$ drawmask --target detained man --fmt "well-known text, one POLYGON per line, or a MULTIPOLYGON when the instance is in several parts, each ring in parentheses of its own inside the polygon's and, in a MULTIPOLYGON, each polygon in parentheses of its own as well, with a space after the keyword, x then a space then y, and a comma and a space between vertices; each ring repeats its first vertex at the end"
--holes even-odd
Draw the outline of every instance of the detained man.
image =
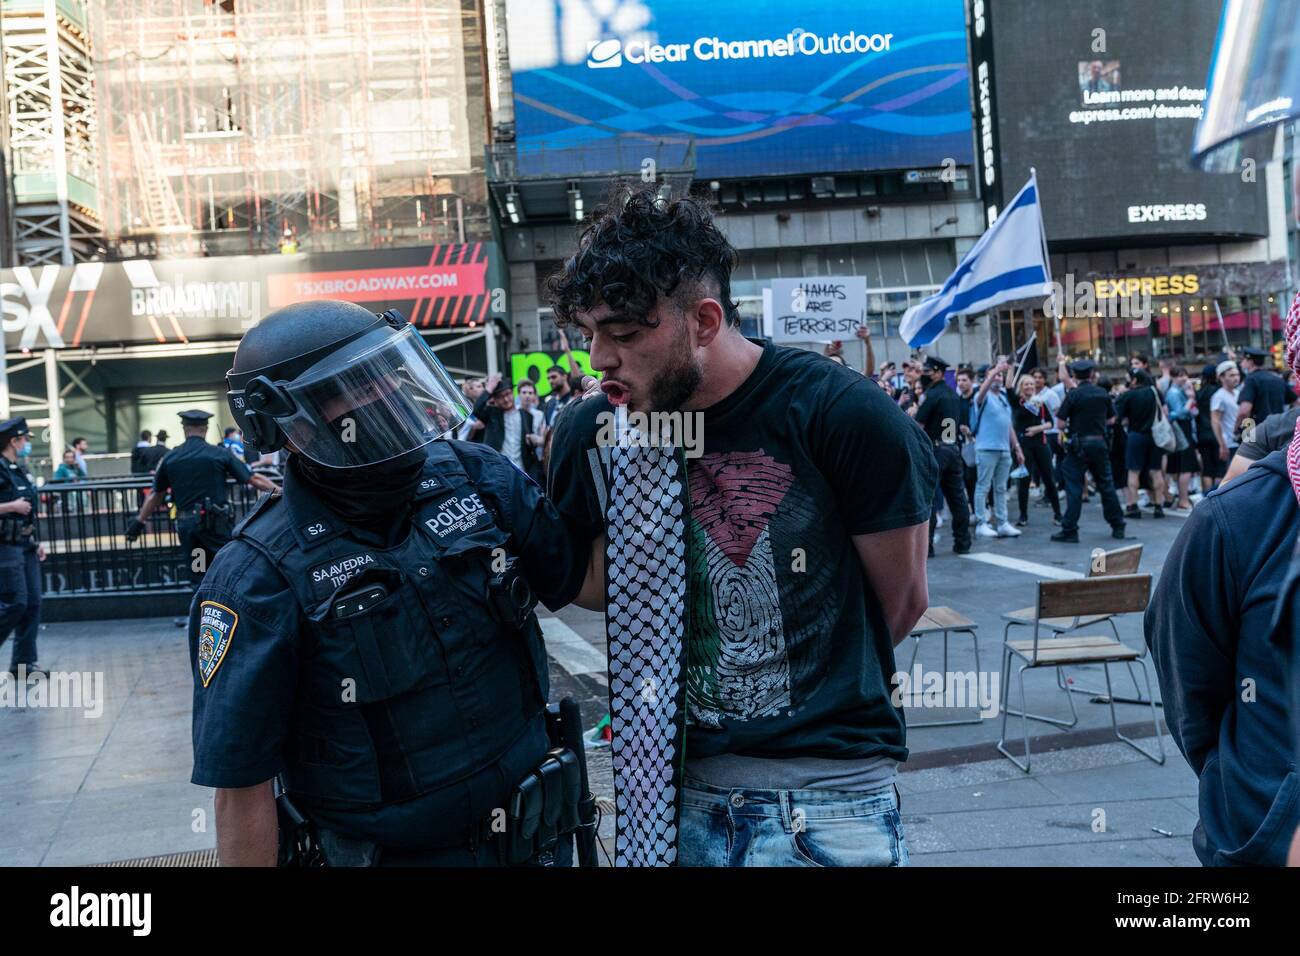
MULTIPOLYGON (((632 837, 615 843, 641 865, 900 865, 908 862, 894 783, 897 764, 907 758, 903 713, 890 701, 895 650, 927 606, 926 551, 938 467, 925 434, 870 380, 817 354, 745 338, 729 286, 736 255, 702 202, 624 188, 583 230, 576 253, 548 283, 557 323, 577 326, 585 338, 604 393, 580 402, 556 423, 548 482, 553 503, 592 545, 592 566, 578 603, 608 612, 615 769, 637 764, 645 752, 642 724, 621 738, 617 702, 626 657, 681 654, 681 702, 655 712, 668 722, 684 711, 681 726, 667 730, 666 767, 685 749, 683 778, 662 779, 654 807, 637 804, 638 792, 620 792, 620 830, 642 811, 658 820, 660 839, 637 857, 632 837), (608 443, 607 421, 655 412, 682 412, 690 418, 697 443, 655 475, 635 472, 636 460, 608 443), (665 581, 685 580, 680 590, 650 595, 678 625, 622 639, 641 609, 615 599, 643 578, 665 573, 665 581), (665 521, 624 528, 622 516, 653 495, 665 495, 665 521)), ((637 677, 641 696, 671 691, 672 683, 637 677)))

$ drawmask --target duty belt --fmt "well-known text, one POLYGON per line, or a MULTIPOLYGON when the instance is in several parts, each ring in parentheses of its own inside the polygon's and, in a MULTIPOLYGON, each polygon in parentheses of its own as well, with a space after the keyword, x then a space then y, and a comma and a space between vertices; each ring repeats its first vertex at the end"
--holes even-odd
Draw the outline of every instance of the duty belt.
MULTIPOLYGON (((547 707, 547 729, 553 745, 539 764, 514 788, 506 807, 469 827, 466 842, 471 852, 491 845, 501 863, 510 866, 534 861, 543 866, 554 865, 561 841, 572 839, 579 866, 596 867, 596 807, 588 783, 580 710, 574 701, 567 699, 547 707)), ((331 865, 328 843, 346 851, 347 860, 334 860, 334 865, 374 865, 379 848, 374 844, 330 834, 323 842, 318 828, 299 809, 277 781, 276 796, 279 821, 279 865, 286 867, 315 867, 331 865)))
POLYGON ((33 538, 35 530, 34 523, 24 523, 22 518, 6 516, 0 522, 0 543, 13 545, 25 543, 33 538))

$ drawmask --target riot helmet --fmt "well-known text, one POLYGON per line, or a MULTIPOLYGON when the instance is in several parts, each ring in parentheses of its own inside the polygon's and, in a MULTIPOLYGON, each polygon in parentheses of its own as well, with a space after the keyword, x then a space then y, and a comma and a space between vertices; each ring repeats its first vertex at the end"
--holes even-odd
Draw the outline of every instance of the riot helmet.
POLYGON ((271 313, 245 335, 237 350, 233 368, 227 373, 228 399, 233 415, 249 440, 261 451, 277 451, 288 443, 316 464, 343 469, 376 465, 409 454, 460 426, 470 414, 466 401, 430 347, 400 313, 392 310, 376 315, 353 303, 327 300, 293 304, 271 313))

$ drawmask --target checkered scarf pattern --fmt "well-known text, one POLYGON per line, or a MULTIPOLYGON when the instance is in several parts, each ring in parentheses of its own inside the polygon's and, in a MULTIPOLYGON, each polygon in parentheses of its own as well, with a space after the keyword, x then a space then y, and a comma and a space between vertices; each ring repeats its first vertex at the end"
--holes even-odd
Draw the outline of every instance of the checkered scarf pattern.
MULTIPOLYGON (((1300 378, 1300 293, 1298 293, 1291 306, 1284 327, 1286 363, 1300 378)), ((1295 433, 1287 452, 1288 471, 1293 490, 1300 503, 1300 429, 1295 433)))

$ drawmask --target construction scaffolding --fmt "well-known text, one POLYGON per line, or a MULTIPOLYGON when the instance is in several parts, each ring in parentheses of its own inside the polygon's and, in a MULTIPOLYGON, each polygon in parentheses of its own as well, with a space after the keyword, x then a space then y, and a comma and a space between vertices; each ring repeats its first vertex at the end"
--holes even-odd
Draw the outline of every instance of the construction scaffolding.
POLYGON ((490 239, 483 170, 486 129, 481 19, 474 0, 90 0, 90 15, 99 116, 100 205, 106 258, 314 252, 490 239))
POLYGON ((10 237, 15 265, 70 264, 98 254, 99 212, 95 89, 85 0, 4 0, 0 7, 0 34, 3 38, 4 132, 10 168, 13 207, 10 237))

